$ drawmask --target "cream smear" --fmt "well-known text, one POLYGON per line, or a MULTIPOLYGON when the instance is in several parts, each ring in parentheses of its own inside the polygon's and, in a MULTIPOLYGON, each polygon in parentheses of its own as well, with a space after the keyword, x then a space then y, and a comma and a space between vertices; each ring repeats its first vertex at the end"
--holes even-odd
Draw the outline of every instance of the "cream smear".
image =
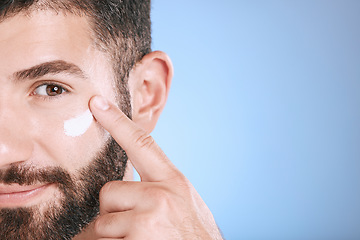
POLYGON ((93 120, 93 116, 88 108, 85 112, 78 116, 74 118, 65 121, 64 124, 64 131, 65 135, 73 137, 77 137, 82 135, 87 131, 91 124, 93 120))

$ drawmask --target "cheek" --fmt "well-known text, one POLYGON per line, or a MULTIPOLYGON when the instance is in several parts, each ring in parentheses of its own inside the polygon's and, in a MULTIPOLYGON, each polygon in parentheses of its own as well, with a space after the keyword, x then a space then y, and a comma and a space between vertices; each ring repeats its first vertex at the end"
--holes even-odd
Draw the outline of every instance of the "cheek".
MULTIPOLYGON (((42 129, 38 139, 41 152, 46 153, 45 161, 49 161, 51 158, 52 165, 60 166, 71 172, 79 169, 87 165, 96 155, 102 148, 107 140, 108 136, 99 124, 95 122, 92 115, 89 110, 70 116, 60 117, 60 116, 44 119, 43 120, 42 129)), ((43 164, 49 165, 49 162, 43 164)))
POLYGON ((78 116, 65 121, 64 122, 64 133, 66 136, 73 137, 78 137, 84 134, 89 128, 93 122, 93 117, 89 109, 83 113, 78 116))

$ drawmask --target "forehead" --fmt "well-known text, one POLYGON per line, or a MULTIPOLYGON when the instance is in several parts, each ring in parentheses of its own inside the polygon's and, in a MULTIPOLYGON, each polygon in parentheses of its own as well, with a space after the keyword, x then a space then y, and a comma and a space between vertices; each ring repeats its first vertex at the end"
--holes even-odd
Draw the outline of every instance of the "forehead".
POLYGON ((91 36, 91 29, 86 18, 77 16, 70 14, 66 15, 60 14, 56 14, 51 11, 39 11, 26 15, 19 14, 13 17, 6 19, 0 23, 0 73, 10 69, 14 71, 36 65, 43 62, 58 60, 62 60, 80 65, 92 64, 88 60, 95 54, 99 54, 93 46, 94 45, 91 36))

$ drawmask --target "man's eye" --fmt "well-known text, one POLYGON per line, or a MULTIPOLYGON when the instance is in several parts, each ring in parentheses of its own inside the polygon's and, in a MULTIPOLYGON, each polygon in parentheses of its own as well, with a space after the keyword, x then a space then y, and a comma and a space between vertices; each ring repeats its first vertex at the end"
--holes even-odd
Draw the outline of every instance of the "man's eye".
POLYGON ((35 89, 34 93, 37 95, 45 96, 49 96, 52 97, 60 95, 67 91, 67 90, 60 86, 56 84, 43 84, 35 89))

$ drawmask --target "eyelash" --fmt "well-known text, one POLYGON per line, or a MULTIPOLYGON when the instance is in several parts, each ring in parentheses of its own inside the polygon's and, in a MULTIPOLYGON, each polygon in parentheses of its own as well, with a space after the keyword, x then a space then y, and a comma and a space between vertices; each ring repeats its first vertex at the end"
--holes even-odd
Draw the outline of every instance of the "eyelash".
MULTIPOLYGON (((32 95, 41 98, 45 100, 52 100, 61 97, 65 94, 70 92, 67 87, 63 86, 62 84, 51 82, 42 82, 42 83, 35 87, 35 88, 31 94, 32 95), (45 87, 50 86, 56 87, 60 89, 61 91, 62 92, 58 94, 54 96, 52 96, 48 95, 47 92, 43 95, 35 92, 41 87, 45 87)), ((45 90, 46 92, 46 89, 45 90)))

